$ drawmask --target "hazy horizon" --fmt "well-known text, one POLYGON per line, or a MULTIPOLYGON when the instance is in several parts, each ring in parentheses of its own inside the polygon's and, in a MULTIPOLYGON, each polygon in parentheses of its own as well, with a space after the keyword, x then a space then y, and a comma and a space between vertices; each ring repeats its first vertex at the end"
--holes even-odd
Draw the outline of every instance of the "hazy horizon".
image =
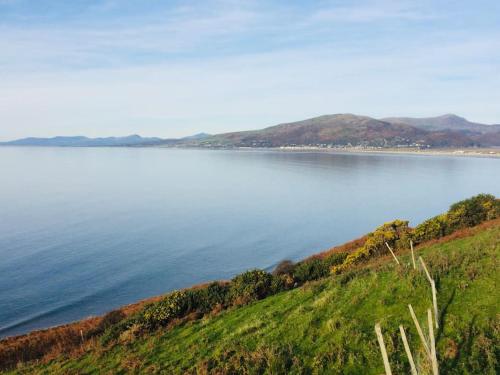
MULTIPOLYGON (((121 138, 132 136, 139 136, 145 138, 149 138, 174 139, 174 138, 179 139, 184 137, 188 137, 201 134, 215 135, 216 133, 207 132, 200 128, 200 132, 188 134, 181 135, 177 137, 161 137, 153 134, 151 135, 143 135, 138 132, 127 134, 115 134, 111 135, 103 136, 98 135, 90 137, 85 134, 61 134, 49 136, 28 136, 14 139, 2 140, 0 136, 0 142, 5 141, 11 141, 26 138, 43 138, 66 137, 86 137, 91 139, 94 138, 106 138, 110 137, 121 138)), ((279 124, 272 124, 270 125, 266 125, 250 129, 238 129, 230 130, 235 132, 256 130, 264 128, 270 126, 281 125, 279 124)), ((454 115, 459 117, 463 117, 455 114, 443 114, 445 115, 428 116, 431 117, 436 117, 450 115, 454 115)), ((499 123, 491 124, 481 124, 484 125, 500 125, 500 120, 499 123)), ((469 119, 465 120, 472 122, 476 122, 476 121, 469 119)), ((299 119, 295 121, 308 120, 306 119, 299 119)), ((392 116, 387 116, 387 118, 394 117, 392 116)), ((324 115, 313 116, 318 117, 324 115)), ((364 115, 358 115, 361 116, 366 116, 364 115)), ((399 116, 402 117, 407 117, 405 116, 399 116)))
POLYGON ((0 0, 0 77, 0 141, 29 137, 47 137, 79 134, 91 137, 137 134, 147 137, 175 138, 203 132, 212 134, 257 128, 309 118, 330 113, 354 113, 379 118, 394 116, 428 117, 454 112, 472 121, 489 124, 500 122, 500 27, 500 3, 492 0, 451 2, 373 1, 324 1, 301 3, 252 1, 157 1, 150 4, 135 0, 81 0, 63 3, 55 1, 0 0))

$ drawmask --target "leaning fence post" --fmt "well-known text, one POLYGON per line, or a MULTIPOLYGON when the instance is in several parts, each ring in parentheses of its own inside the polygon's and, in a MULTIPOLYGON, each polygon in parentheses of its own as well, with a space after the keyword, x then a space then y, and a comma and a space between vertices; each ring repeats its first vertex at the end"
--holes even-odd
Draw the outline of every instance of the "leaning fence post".
POLYGON ((411 253, 412 257, 412 261, 414 270, 416 270, 416 264, 414 254, 413 243, 411 239, 410 241, 411 253))
POLYGON ((415 325, 418 333, 423 345, 426 352, 429 358, 431 357, 431 353, 428 345, 426 340, 419 323, 414 312, 412 307, 410 303, 409 306, 409 310, 415 325))
POLYGON ((400 264, 396 256, 391 248, 386 241, 385 243, 390 252, 394 258, 397 264, 400 265, 400 264))
POLYGON ((429 281, 430 282, 432 295, 433 303, 435 318, 435 324, 436 328, 439 328, 438 319, 437 295, 436 291, 435 282, 431 277, 429 272, 422 258, 423 257, 419 257, 419 261, 420 261, 424 270, 429 281))
POLYGON ((81 349, 84 350, 84 339, 83 330, 80 330, 81 344, 81 349))
POLYGON ((435 324, 436 328, 439 328, 438 321, 438 314, 437 299, 437 295, 436 291, 435 282, 433 279, 431 282, 432 294, 434 310, 435 320, 435 324))
POLYGON ((379 322, 375 326, 375 330, 380 348, 384 364, 385 370, 386 375, 392 375, 387 353, 384 342, 379 322))
POLYGON ((431 349, 431 358, 433 373, 434 375, 438 375, 439 374, 438 369, 437 358, 436 354, 435 341, 433 329, 432 314, 431 309, 427 310, 429 333, 431 349))
POLYGON ((428 270, 421 256, 420 255, 419 260, 421 262, 421 266, 422 265, 428 279, 430 283, 432 283, 432 279, 428 270))
POLYGON ((408 342, 406 336, 404 329, 402 325, 399 326, 399 327, 405 350, 410 364, 411 370, 412 375, 418 375, 413 359, 408 342))

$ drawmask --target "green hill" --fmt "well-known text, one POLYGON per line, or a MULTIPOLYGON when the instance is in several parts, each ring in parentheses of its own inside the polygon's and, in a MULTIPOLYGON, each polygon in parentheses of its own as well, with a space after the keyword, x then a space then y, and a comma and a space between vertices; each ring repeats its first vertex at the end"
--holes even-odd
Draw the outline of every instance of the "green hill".
MULTIPOLYGON (((99 342, 87 343, 84 354, 76 357, 61 357, 42 365, 20 366, 12 373, 81 374, 125 373, 210 374, 383 374, 383 365, 373 326, 380 321, 393 373, 411 373, 398 330, 399 323, 405 327, 413 353, 421 374, 432 373, 406 306, 411 303, 426 333, 425 312, 432 304, 429 282, 420 268, 414 271, 408 251, 400 250, 397 255, 401 263, 399 267, 388 254, 363 263, 346 272, 323 278, 246 305, 208 314, 199 320, 195 317, 171 322, 170 328, 157 329, 146 335, 130 329, 122 333, 116 344, 106 347, 99 342)), ((416 254, 424 259, 437 285, 440 327, 436 333, 438 359, 441 374, 495 374, 499 372, 500 322, 498 257, 500 253, 500 222, 497 218, 474 228, 457 231, 450 236, 429 242, 416 249, 416 254)))

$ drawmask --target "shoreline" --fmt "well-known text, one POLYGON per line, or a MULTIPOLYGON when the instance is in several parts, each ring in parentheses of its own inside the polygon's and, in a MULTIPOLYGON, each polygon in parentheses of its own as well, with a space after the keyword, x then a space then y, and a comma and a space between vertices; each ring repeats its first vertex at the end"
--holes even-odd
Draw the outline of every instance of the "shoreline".
MULTIPOLYGON (((45 364, 52 360, 64 358, 60 356, 67 356, 73 359, 77 359, 96 348, 102 348, 95 342, 103 333, 93 334, 93 332, 99 332, 99 328, 112 314, 117 312, 121 313, 120 321, 127 319, 151 302, 157 302, 164 298, 165 294, 137 301, 99 316, 93 316, 62 325, 31 331, 25 334, 7 337, 0 339, 0 355, 4 354, 4 359, 10 359, 11 353, 19 353, 22 359, 11 363, 21 368, 32 365, 45 364), (42 350, 41 356, 35 352, 40 349, 40 343, 44 343, 50 350, 42 350), (34 351, 35 357, 25 357, 25 353, 29 353, 34 351)), ((424 241, 414 248, 418 251, 422 246, 427 247, 458 239, 470 237, 489 229, 500 225, 500 217, 492 220, 487 220, 474 226, 462 228, 445 236, 424 241)), ((360 245, 366 241, 366 236, 358 238, 315 254, 303 259, 303 261, 314 259, 323 259, 332 254, 340 252, 352 254, 360 245)), ((193 320, 186 315, 185 319, 174 321, 173 325, 168 326, 165 330, 193 320)), ((381 260, 391 259, 387 253, 383 258, 371 265, 367 264, 365 267, 377 267, 381 260)), ((193 290, 211 284, 207 283, 193 286, 179 290, 193 290)), ((211 317, 218 315, 222 310, 215 309, 210 313, 211 317)), ((14 367, 0 367, 0 372, 14 369, 14 367)), ((399 254, 408 255, 410 250, 404 248, 399 254)), ((218 279, 218 283, 226 282, 218 279)), ((288 290, 296 289, 295 285, 293 288, 288 290)))
POLYGON ((65 149, 72 148, 114 149, 118 148, 135 149, 177 149, 217 151, 263 151, 286 152, 322 153, 353 154, 389 154, 412 155, 435 156, 449 156, 468 157, 491 158, 500 158, 500 148, 441 148, 429 149, 407 148, 330 148, 311 146, 291 146, 269 147, 203 147, 192 145, 133 145, 111 146, 49 146, 39 145, 35 146, 21 145, 0 145, 0 148, 4 147, 9 148, 61 148, 65 149))
MULTIPOLYGON (((500 158, 500 149, 469 149, 465 148, 461 149, 420 149, 408 148, 400 149, 396 148, 378 149, 360 149, 356 148, 348 149, 350 148, 343 149, 301 148, 294 148, 289 150, 292 151, 314 151, 332 153, 342 153, 365 154, 391 154, 412 155, 435 156, 450 156, 471 157, 494 158, 500 158)), ((290 151, 287 149, 278 148, 279 151, 290 151)))
MULTIPOLYGON (((73 330, 79 335, 80 328, 95 328, 105 316, 114 311, 121 311, 126 316, 130 316, 151 303, 156 303, 172 292, 198 289, 214 283, 227 283, 231 280, 223 279, 215 279, 213 280, 191 285, 156 295, 140 299, 134 302, 111 308, 106 312, 95 315, 91 315, 64 323, 52 325, 41 328, 37 328, 24 333, 8 335, 0 337, 0 345, 9 342, 28 340, 34 337, 39 337, 51 332, 73 330)), ((350 253, 361 246, 367 240, 367 235, 365 234, 359 237, 315 252, 297 261, 298 262, 316 259, 322 259, 332 254, 340 252, 346 252, 350 253)), ((482 222, 472 227, 463 228, 455 232, 439 238, 426 241, 416 246, 416 249, 423 245, 428 245, 445 242, 451 239, 467 237, 473 235, 483 229, 494 227, 500 225, 500 218, 496 218, 482 222)))
POLYGON ((301 146, 261 147, 208 147, 186 146, 149 146, 155 148, 184 149, 205 150, 209 151, 213 150, 224 151, 271 151, 275 152, 308 153, 355 154, 381 154, 435 156, 449 156, 468 157, 491 158, 500 158, 500 148, 456 148, 450 149, 446 148, 436 149, 398 148, 328 148, 309 146, 301 146))

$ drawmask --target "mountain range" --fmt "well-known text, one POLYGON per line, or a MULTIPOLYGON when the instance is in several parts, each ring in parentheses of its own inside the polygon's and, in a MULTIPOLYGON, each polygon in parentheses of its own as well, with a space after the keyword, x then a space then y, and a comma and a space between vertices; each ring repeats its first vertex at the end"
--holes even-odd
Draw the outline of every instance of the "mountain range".
POLYGON ((383 147, 500 147, 500 125, 489 125, 471 122, 461 117, 451 114, 436 117, 424 118, 394 117, 379 119, 351 114, 334 114, 321 116, 300 121, 276 125, 259 130, 233 132, 214 135, 203 133, 177 139, 145 138, 138 135, 123 137, 89 138, 81 136, 71 137, 35 138, 26 138, 0 143, 0 145, 35 146, 93 147, 102 146, 161 146, 180 147, 184 146, 216 148, 223 147, 269 147, 302 146, 336 147, 340 146, 383 147))
POLYGON ((412 146, 423 147, 483 147, 500 146, 500 125, 488 125, 470 122, 463 118, 451 114, 429 118, 394 118, 378 119, 350 114, 335 114, 322 116, 300 121, 275 125, 261 130, 225 133, 205 138, 198 142, 199 145, 209 147, 225 147, 229 146, 244 147, 318 146, 353 146, 376 147, 412 146))
POLYGON ((34 137, 24 138, 12 141, 0 143, 0 145, 25 146, 41 146, 64 147, 76 147, 121 146, 137 146, 157 144, 164 142, 165 140, 153 137, 151 138, 145 138, 138 135, 129 135, 131 136, 119 137, 89 138, 84 136, 59 136, 48 138, 38 138, 34 137))

